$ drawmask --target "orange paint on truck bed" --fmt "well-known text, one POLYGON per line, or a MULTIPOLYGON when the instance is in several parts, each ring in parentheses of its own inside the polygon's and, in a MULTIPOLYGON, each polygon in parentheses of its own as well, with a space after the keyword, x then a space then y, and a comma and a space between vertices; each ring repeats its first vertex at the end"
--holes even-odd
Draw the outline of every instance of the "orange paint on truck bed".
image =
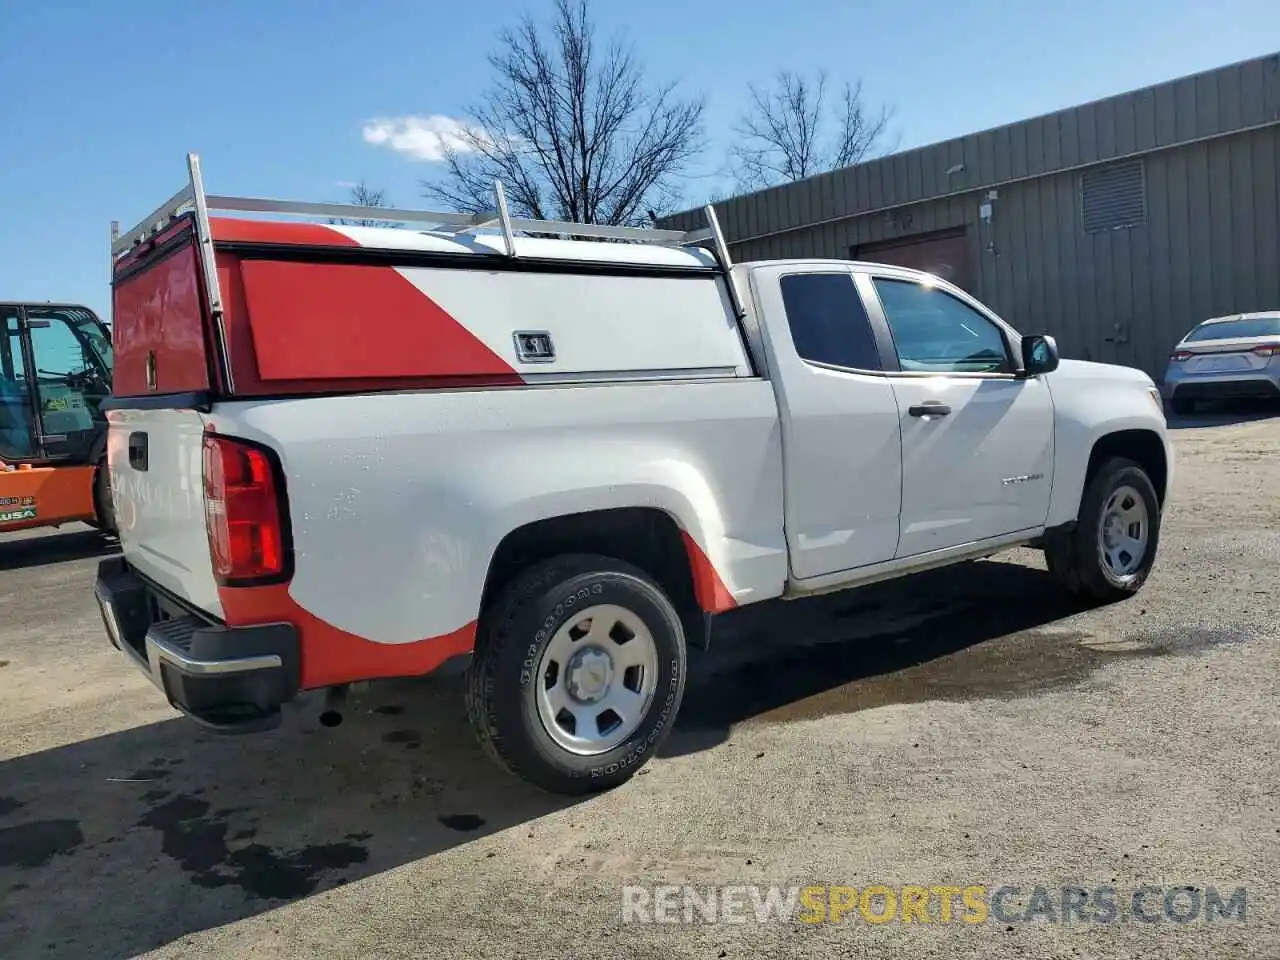
POLYGON ((449 634, 403 643, 375 642, 348 632, 324 621, 302 607, 289 595, 289 584, 251 587, 219 587, 219 597, 227 626, 245 626, 275 623, 290 623, 299 633, 302 689, 314 689, 343 683, 381 678, 419 676, 429 673, 452 657, 473 651, 477 624, 472 622, 449 634))

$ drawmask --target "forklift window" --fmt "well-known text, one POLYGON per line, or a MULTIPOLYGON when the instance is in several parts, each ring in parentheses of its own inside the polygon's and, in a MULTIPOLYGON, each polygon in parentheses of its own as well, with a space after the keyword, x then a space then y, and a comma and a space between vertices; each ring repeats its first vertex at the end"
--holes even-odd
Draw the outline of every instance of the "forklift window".
POLYGON ((0 341, 0 460, 23 460, 35 456, 29 385, 19 332, 17 310, 10 307, 0 307, 0 327, 3 331, 0 341))
POLYGON ((73 308, 27 307, 27 317, 39 403, 38 410, 43 430, 45 454, 51 459, 87 459, 99 422, 104 419, 99 409, 102 401, 110 392, 109 367, 109 347, 90 313, 73 308))

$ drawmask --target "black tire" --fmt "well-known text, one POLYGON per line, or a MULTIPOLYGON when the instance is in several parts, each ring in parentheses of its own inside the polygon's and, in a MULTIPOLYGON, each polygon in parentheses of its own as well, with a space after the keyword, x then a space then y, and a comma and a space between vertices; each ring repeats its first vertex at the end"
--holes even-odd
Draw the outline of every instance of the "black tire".
POLYGON ((1070 529, 1051 532, 1046 538, 1045 552, 1048 569, 1070 592, 1103 602, 1113 602, 1133 595, 1141 589, 1150 573, 1158 548, 1161 518, 1159 498, 1149 477, 1140 465, 1126 458, 1115 457, 1104 461, 1086 483, 1076 522, 1070 529), (1099 528, 1104 507, 1113 492, 1126 485, 1136 490, 1145 503, 1149 527, 1146 550, 1137 569, 1131 574, 1119 579, 1111 576, 1103 560, 1099 543, 1099 528))
POLYGON ((1170 402, 1171 407, 1174 413, 1181 416, 1185 416, 1194 414, 1196 407, 1196 403, 1193 399, 1173 397, 1170 402))
POLYGON ((532 566, 510 583, 482 616, 474 661, 468 673, 466 698, 469 718, 482 745, 493 759, 513 773, 552 793, 579 795, 613 788, 627 781, 651 758, 671 731, 683 696, 686 673, 686 644, 679 613, 658 585, 645 572, 620 560, 596 555, 566 555, 532 566), (557 632, 579 609, 605 603, 621 606, 639 618, 651 633, 657 653, 656 687, 644 718, 626 739, 606 752, 594 755, 577 755, 554 741, 538 714, 536 684, 544 680, 537 671, 543 652, 557 632))
POLYGON ((93 495, 97 530, 112 537, 117 535, 116 519, 110 485, 109 471, 105 460, 98 463, 95 473, 93 495))

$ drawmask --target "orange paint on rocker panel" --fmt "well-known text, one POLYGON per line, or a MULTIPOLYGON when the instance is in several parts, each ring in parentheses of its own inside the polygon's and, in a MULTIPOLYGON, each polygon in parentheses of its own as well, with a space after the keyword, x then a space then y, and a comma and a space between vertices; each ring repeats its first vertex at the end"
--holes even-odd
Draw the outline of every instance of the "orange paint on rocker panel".
POLYGON ((285 622, 293 625, 300 635, 301 683, 304 690, 360 680, 424 675, 431 672, 451 657, 474 650, 476 626, 474 621, 449 634, 406 643, 379 643, 352 634, 322 620, 300 606, 289 594, 289 584, 253 587, 219 587, 219 595, 226 623, 230 626, 246 626, 285 622))
POLYGON ((736 600, 721 579, 710 560, 692 537, 686 531, 680 531, 689 560, 693 577, 695 597, 700 607, 707 613, 719 613, 736 607, 736 600))

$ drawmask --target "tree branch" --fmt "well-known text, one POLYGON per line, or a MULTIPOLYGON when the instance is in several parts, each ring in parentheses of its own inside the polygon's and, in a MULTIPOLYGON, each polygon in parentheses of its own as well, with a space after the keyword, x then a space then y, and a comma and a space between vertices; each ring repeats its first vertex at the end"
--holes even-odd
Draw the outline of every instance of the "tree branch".
POLYGON ((754 190, 784 182, 792 182, 826 171, 856 164, 874 154, 882 146, 893 111, 882 107, 876 115, 868 112, 863 103, 861 82, 844 85, 839 107, 827 109, 828 73, 820 69, 813 81, 793 71, 780 71, 766 90, 749 84, 747 107, 734 129, 739 139, 729 152, 730 165, 740 190, 754 190))
POLYGON ((465 130, 445 148, 441 177, 422 183, 426 194, 463 211, 492 209, 492 180, 502 179, 514 213, 527 217, 610 224, 646 223, 645 211, 656 204, 670 202, 689 164, 702 149, 704 103, 700 98, 678 99, 673 84, 649 89, 632 47, 620 37, 599 48, 586 0, 557 0, 551 24, 545 31, 527 17, 516 29, 503 31, 489 62, 494 74, 492 85, 466 113, 465 130))

